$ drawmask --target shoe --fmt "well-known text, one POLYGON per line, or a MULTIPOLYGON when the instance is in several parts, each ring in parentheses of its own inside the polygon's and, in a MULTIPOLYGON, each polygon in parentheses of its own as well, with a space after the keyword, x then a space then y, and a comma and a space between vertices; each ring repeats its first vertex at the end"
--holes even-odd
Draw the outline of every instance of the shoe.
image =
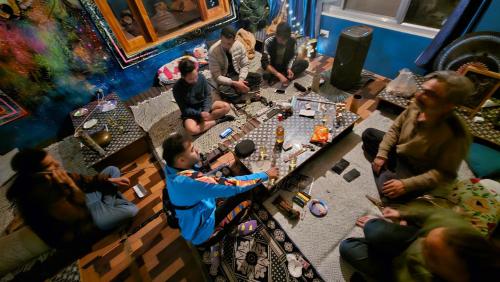
POLYGON ((231 115, 226 115, 218 119, 217 120, 216 122, 217 124, 230 121, 234 121, 235 119, 235 117, 231 115))

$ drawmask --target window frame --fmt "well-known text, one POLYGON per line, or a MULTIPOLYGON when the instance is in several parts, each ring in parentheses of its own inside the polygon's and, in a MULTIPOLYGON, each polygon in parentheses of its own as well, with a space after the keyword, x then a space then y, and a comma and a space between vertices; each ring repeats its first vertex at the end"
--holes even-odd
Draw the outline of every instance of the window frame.
POLYGON ((116 39, 127 55, 133 55, 162 44, 167 41, 171 40, 185 34, 207 26, 224 18, 230 16, 231 12, 230 5, 231 0, 219 0, 219 5, 211 9, 207 9, 206 0, 196 0, 197 2, 201 20, 182 27, 168 34, 162 36, 158 36, 142 0, 127 0, 127 4, 135 19, 139 24, 144 34, 131 38, 127 38, 122 28, 118 18, 116 17, 107 0, 94 0, 97 7, 103 18, 109 26, 116 39))
POLYGON ((322 11, 322 15, 325 15, 343 19, 362 23, 411 34, 429 38, 434 38, 440 29, 404 22, 405 17, 411 3, 411 0, 400 0, 400 5, 395 17, 391 17, 372 13, 353 10, 346 10, 346 0, 341 0, 339 5, 332 4, 333 1, 326 0, 321 3, 323 4, 322 11))

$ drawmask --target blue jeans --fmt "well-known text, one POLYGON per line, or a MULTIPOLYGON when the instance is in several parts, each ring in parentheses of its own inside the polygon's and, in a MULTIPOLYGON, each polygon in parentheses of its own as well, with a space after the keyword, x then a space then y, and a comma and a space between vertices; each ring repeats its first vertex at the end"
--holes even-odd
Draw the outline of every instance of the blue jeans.
POLYGON ((391 272, 393 259, 399 255, 416 239, 419 228, 412 226, 403 226, 388 222, 382 219, 372 219, 367 222, 364 227, 365 238, 349 238, 341 242, 339 249, 341 257, 352 265, 356 270, 373 279, 384 281, 391 281, 393 278, 393 273, 391 272))
MULTIPOLYGON (((110 230, 132 218, 138 213, 138 209, 134 204, 123 198, 122 194, 119 192, 109 195, 108 194, 104 195, 99 190, 91 193, 86 193, 86 204, 89 210, 95 224, 100 230, 110 230)), ((111 178, 120 177, 121 174, 119 168, 112 166, 108 166, 100 174, 107 174, 111 178)))

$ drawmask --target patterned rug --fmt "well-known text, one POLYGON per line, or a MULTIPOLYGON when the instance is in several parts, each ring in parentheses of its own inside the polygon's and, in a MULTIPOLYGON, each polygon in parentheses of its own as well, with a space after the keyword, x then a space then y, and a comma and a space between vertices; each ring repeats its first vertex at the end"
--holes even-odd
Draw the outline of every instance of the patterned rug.
MULTIPOLYGON (((224 243, 223 253, 220 265, 216 276, 211 276, 212 280, 217 282, 228 281, 271 281, 275 282, 286 281, 323 281, 316 270, 309 262, 277 222, 273 218, 271 214, 262 206, 254 204, 253 209, 249 216, 249 219, 255 219, 259 222, 259 226, 253 234, 241 237, 236 237, 226 236, 224 243), (287 255, 295 255, 299 261, 303 261, 302 275, 296 279, 289 273, 288 268, 287 255)), ((210 268, 209 250, 203 252, 203 259, 208 271, 210 268)))

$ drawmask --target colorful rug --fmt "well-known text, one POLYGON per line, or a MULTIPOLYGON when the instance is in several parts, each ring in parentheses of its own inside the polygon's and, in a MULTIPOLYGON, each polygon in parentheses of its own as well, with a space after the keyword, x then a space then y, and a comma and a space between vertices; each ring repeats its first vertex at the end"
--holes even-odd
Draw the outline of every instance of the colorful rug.
POLYGON ((25 116, 29 113, 25 110, 12 99, 2 91, 0 89, 0 126, 20 118, 25 116))
MULTIPOLYGON (((228 281, 271 281, 275 282, 286 281, 324 281, 298 248, 266 209, 258 204, 254 204, 253 209, 249 216, 249 220, 255 219, 259 222, 259 226, 253 234, 241 237, 236 237, 226 236, 224 243, 223 253, 220 265, 216 276, 211 276, 212 280, 217 282, 228 281), (288 269, 287 254, 295 255, 299 261, 303 261, 302 275, 296 278, 291 275, 288 269)), ((209 273, 210 265, 210 258, 209 250, 203 252, 203 260, 209 273)))

